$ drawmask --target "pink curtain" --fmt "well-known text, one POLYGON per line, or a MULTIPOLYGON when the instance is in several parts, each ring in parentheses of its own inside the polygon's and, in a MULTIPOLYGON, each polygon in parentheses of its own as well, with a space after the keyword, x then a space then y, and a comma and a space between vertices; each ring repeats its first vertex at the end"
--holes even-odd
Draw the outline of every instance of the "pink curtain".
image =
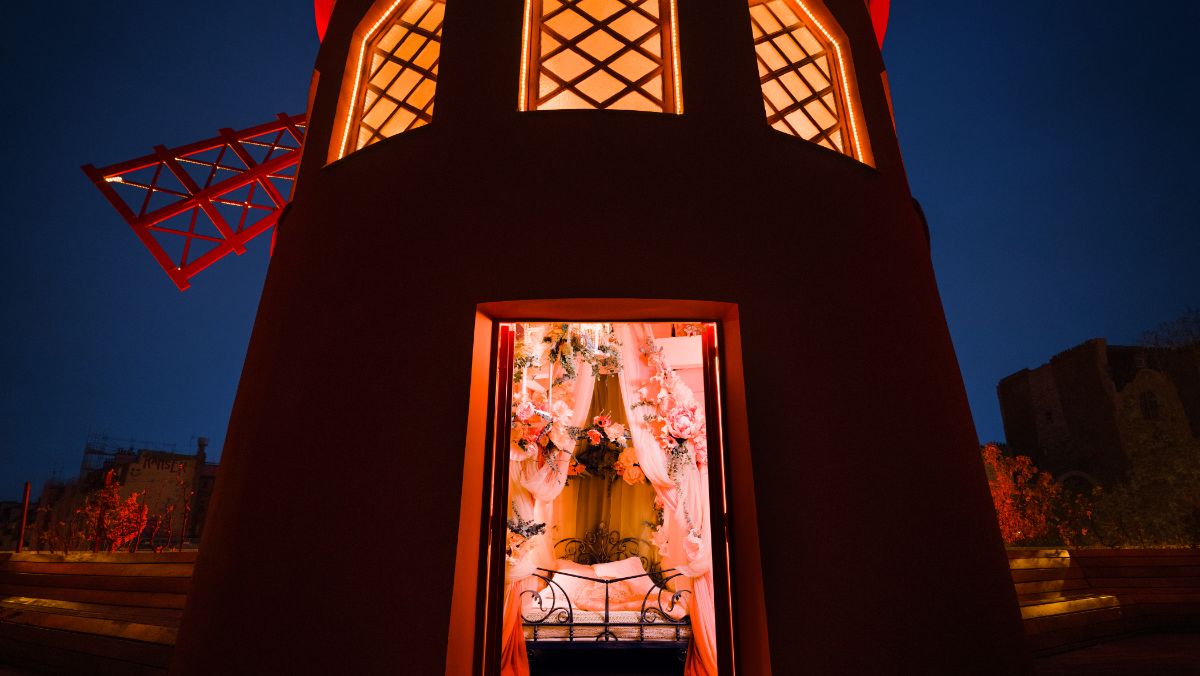
MULTIPOLYGON (((623 374, 618 378, 638 462, 664 507, 664 523, 655 538, 664 568, 673 568, 682 575, 676 588, 692 590, 688 602, 693 638, 684 672, 689 676, 717 676, 716 647, 707 466, 702 460, 704 439, 689 442, 689 459, 670 474, 669 455, 645 415, 696 404, 693 392, 665 365, 652 363, 642 349, 655 349, 649 325, 617 324, 616 329, 621 348, 623 374), (654 402, 652 406, 633 406, 646 401, 654 402)), ((530 576, 537 567, 550 567, 554 560, 553 545, 544 535, 506 569, 501 671, 506 676, 525 676, 529 673, 521 621, 521 592, 533 585, 530 576)), ((510 461, 510 492, 512 509, 526 519, 549 524, 555 523, 554 502, 565 482, 569 453, 558 453, 555 461, 538 465, 537 458, 514 455, 510 461)), ((556 401, 554 415, 577 427, 585 425, 595 380, 589 364, 577 360, 577 379, 552 390, 556 399, 562 391, 571 402, 556 401)))
POLYGON ((706 462, 696 462, 700 452, 693 446, 689 461, 677 468, 674 476, 670 474, 669 456, 652 425, 644 419, 649 414, 664 414, 673 407, 695 404, 694 393, 664 364, 655 365, 649 357, 657 357, 650 326, 642 324, 620 324, 616 326, 621 349, 623 373, 619 379, 638 462, 664 506, 664 522, 655 539, 665 568, 674 568, 688 580, 681 587, 693 590, 688 606, 694 636, 685 671, 690 676, 716 676, 717 670, 710 527, 708 507, 708 474, 706 462))
MULTIPOLYGON (((549 525, 557 522, 555 501, 565 486, 570 458, 574 448, 574 439, 566 430, 567 426, 582 427, 589 409, 595 384, 591 365, 577 357, 575 364, 577 377, 572 381, 549 387, 550 404, 555 421, 549 437, 562 452, 556 453, 551 461, 539 464, 539 457, 529 457, 514 446, 510 453, 510 502, 512 512, 524 519, 549 525)), ((521 620, 522 591, 536 587, 539 579, 530 577, 539 568, 551 568, 555 560, 552 538, 540 534, 516 560, 507 562, 501 640, 502 647, 501 673, 507 676, 527 676, 529 672, 521 620)), ((551 381, 557 374, 551 372, 551 381)))

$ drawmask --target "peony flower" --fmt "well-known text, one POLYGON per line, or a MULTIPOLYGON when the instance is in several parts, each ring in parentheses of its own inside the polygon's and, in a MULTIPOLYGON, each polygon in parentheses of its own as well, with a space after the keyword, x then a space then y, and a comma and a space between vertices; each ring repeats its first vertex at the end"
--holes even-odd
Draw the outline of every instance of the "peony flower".
POLYGON ((610 439, 617 440, 623 439, 626 430, 624 425, 619 423, 613 423, 610 425, 606 426, 605 432, 610 439))
POLYGON ((517 406, 515 411, 515 415, 518 420, 525 421, 536 415, 537 410, 534 404, 530 401, 526 401, 517 406))
POLYGON ((665 418, 665 432, 678 439, 689 439, 701 433, 704 428, 704 415, 700 410, 699 404, 693 401, 685 404, 679 404, 670 409, 665 418))
POLYGON ((593 445, 598 445, 602 441, 603 437, 599 431, 594 429, 590 429, 587 431, 587 435, 589 442, 593 445))
POLYGON ((612 423, 611 417, 606 415, 601 415, 593 417, 593 424, 598 427, 605 428, 609 427, 612 423))
POLYGON ((636 485, 642 482, 644 478, 644 474, 640 468, 640 466, 633 466, 627 467, 621 475, 625 482, 630 485, 636 485))

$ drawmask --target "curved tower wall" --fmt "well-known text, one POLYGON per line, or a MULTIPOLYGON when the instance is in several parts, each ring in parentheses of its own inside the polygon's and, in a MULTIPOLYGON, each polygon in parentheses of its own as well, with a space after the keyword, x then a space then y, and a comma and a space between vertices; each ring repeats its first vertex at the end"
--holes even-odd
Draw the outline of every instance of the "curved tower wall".
POLYGON ((731 502, 734 611, 740 673, 1022 673, 1026 663, 1017 607, 977 448, 977 441, 931 267, 927 236, 909 193, 881 78, 882 64, 866 7, 858 0, 828 0, 828 8, 847 35, 874 167, 767 128, 745 4, 679 0, 678 23, 684 115, 584 110, 517 112, 522 2, 448 0, 433 122, 326 164, 353 34, 371 2, 339 0, 318 58, 308 138, 294 199, 281 223, 224 448, 221 471, 172 668, 178 673, 439 673, 471 663, 450 627, 465 470, 471 488, 472 375, 480 303, 554 298, 674 299, 736 303, 741 359, 726 359, 727 379, 747 417, 729 420, 729 437, 747 440, 753 467, 731 465, 731 502))

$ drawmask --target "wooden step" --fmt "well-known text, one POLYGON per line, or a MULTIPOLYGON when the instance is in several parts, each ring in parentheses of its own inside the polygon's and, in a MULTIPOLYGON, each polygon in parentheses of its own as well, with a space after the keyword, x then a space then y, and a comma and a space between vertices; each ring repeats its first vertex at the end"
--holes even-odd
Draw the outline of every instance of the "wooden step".
POLYGON ((0 584, 26 586, 144 592, 156 593, 187 594, 191 583, 191 577, 173 577, 151 575, 139 576, 59 574, 25 573, 9 572, 0 567, 0 584))
POLYGON ((0 583, 0 597, 17 596, 120 606, 130 606, 150 608, 184 609, 188 595, 181 593, 168 593, 95 589, 47 586, 8 584, 0 583))
POLYGON ((0 623, 0 655, 5 663, 32 668, 40 672, 68 674, 92 674, 128 676, 159 675, 165 674, 171 656, 172 646, 102 636, 98 636, 28 625, 0 623))
POLYGON ((1108 608, 1120 608, 1120 603, 1116 596, 1106 595, 1080 595, 1082 596, 1055 597, 1033 600, 1022 603, 1020 611, 1023 620, 1028 620, 1036 618, 1098 610, 1108 608))
POLYGON ((131 621, 93 616, 85 613, 72 613, 61 607, 39 607, 35 604, 0 604, 0 625, 18 625, 51 629, 167 646, 173 646, 177 637, 177 628, 131 621))
POLYGON ((194 563, 198 554, 196 550, 177 552, 140 552, 136 553, 122 552, 109 553, 71 552, 67 554, 58 553, 12 552, 0 552, 0 568, 7 567, 9 562, 31 562, 64 563, 76 562, 85 563, 149 564, 154 565, 165 563, 194 563))
POLYGON ((182 610, 88 603, 39 598, 19 597, 2 597, 0 601, 0 608, 105 619, 167 627, 178 628, 182 615, 182 610))

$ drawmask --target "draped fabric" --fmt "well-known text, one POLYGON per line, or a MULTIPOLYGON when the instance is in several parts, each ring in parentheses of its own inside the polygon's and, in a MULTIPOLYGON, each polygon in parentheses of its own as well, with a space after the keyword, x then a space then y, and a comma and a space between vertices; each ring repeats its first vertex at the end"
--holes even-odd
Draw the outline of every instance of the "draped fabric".
POLYGON ((654 510, 655 490, 645 482, 632 486, 619 479, 611 483, 602 477, 580 477, 573 477, 556 502, 556 521, 551 529, 553 542, 568 538, 582 538, 586 532, 595 528, 602 522, 609 531, 615 530, 625 537, 633 537, 649 541, 651 527, 655 519, 654 510))
MULTIPOLYGON (((547 462, 536 454, 528 454, 514 444, 510 447, 509 517, 547 524, 558 523, 556 502, 565 485, 570 458, 574 448, 574 438, 565 431, 567 426, 579 427, 583 424, 590 408, 595 380, 590 364, 577 357, 575 363, 577 378, 556 386, 547 384, 545 405, 556 417, 549 437, 561 451, 553 454, 547 462)), ((521 595, 526 589, 535 589, 540 579, 531 577, 537 568, 551 568, 555 559, 552 539, 542 534, 531 539, 526 550, 506 565, 504 612, 501 633, 501 673, 506 675, 527 676, 529 672, 521 622, 521 595)), ((559 374, 550 369, 548 384, 559 374)), ((544 356, 541 362, 549 363, 544 356)))
MULTIPOLYGON (((553 543, 566 538, 582 538, 586 532, 603 523, 608 530, 618 532, 624 537, 634 537, 649 541, 651 527, 655 521, 654 509, 655 489, 644 481, 631 485, 620 479, 610 482, 602 477, 578 476, 572 478, 555 503, 555 520, 551 529, 553 543)), ((594 380, 595 386, 591 404, 584 417, 584 425, 597 415, 608 414, 614 422, 629 426, 617 377, 601 377, 594 380)), ((584 390, 581 386, 577 391, 577 395, 584 390)))
MULTIPOLYGON (((716 676, 717 668, 707 464, 696 460, 705 451, 692 444, 684 462, 672 462, 655 429, 645 416, 668 407, 690 404, 697 410, 693 392, 668 369, 649 361, 642 348, 653 349, 652 329, 646 324, 616 324, 615 329, 620 348, 623 373, 616 379, 638 463, 663 508, 663 524, 652 539, 658 548, 663 568, 678 571, 675 587, 692 591, 687 601, 693 636, 684 672, 689 676, 716 676)), ((569 452, 556 454, 552 462, 540 462, 515 446, 510 456, 510 510, 525 520, 559 525, 560 531, 555 537, 537 536, 520 558, 506 567, 504 619, 502 626, 502 675, 527 676, 528 668, 520 616, 522 591, 536 587, 530 576, 537 567, 550 568, 554 560, 553 542, 566 536, 561 531, 568 526, 566 500, 559 499, 563 492, 572 446, 558 445, 569 452)), ((579 428, 587 423, 593 403, 594 376, 588 363, 576 359, 577 378, 547 391, 548 400, 564 397, 552 404, 556 418, 570 419, 569 424, 579 428)), ((572 488, 580 492, 595 490, 580 483, 572 488)), ((575 503, 575 529, 579 523, 579 503, 575 503)))
POLYGON ((641 404, 648 401, 680 401, 693 394, 682 382, 666 382, 659 369, 651 364, 643 350, 653 348, 651 327, 644 324, 618 324, 616 329, 621 348, 623 372, 620 381, 638 462, 664 506, 664 523, 656 538, 664 568, 674 568, 689 580, 683 586, 693 591, 688 605, 694 634, 686 667, 688 676, 714 676, 717 672, 713 589, 707 465, 688 461, 671 476, 668 455, 645 417, 652 409, 641 404))

